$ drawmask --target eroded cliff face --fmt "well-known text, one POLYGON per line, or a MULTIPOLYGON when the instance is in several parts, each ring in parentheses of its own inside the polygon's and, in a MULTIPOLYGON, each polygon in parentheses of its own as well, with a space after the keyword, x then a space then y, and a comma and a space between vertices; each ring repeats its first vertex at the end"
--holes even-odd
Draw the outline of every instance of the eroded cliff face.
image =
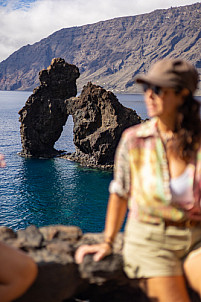
POLYGON ((65 99, 77 95, 76 79, 79 77, 79 69, 74 65, 68 64, 62 58, 52 59, 51 65, 45 70, 40 71, 39 76, 40 86, 33 90, 33 94, 28 99, 24 107, 19 112, 21 125, 20 129, 22 145, 22 150, 21 155, 28 157, 52 157, 60 154, 60 152, 54 149, 54 145, 60 136, 68 116, 66 108, 65 99))
POLYGON ((141 118, 137 115, 136 111, 125 107, 121 104, 113 93, 89 82, 83 89, 79 97, 66 100, 67 112, 73 116, 74 126, 73 135, 74 133, 74 143, 76 147, 76 152, 66 158, 68 158, 77 161, 86 166, 109 168, 113 166, 114 160, 114 154, 122 133, 125 129, 133 125, 139 124, 141 122, 141 118))
MULTIPOLYGON (((79 92, 85 84, 90 81, 97 83, 106 89, 119 93, 123 92, 129 93, 141 92, 139 85, 135 85, 134 77, 139 73, 148 71, 151 65, 159 59, 167 57, 181 57, 192 62, 198 70, 199 74, 201 75, 201 4, 200 1, 192 5, 156 10, 150 13, 132 16, 117 18, 92 24, 61 29, 48 37, 32 45, 27 45, 21 48, 5 60, 0 63, 0 90, 31 90, 38 85, 38 72, 49 65, 52 59, 56 57, 62 57, 68 62, 75 65, 79 68, 81 75, 78 81, 79 92)), ((178 1, 174 3, 179 5, 182 1, 178 1)), ((199 95, 201 95, 201 81, 200 86, 199 95)))
POLYGON ((68 159, 76 161, 86 166, 105 168, 112 168, 114 160, 114 154, 123 130, 131 126, 141 122, 141 118, 137 115, 136 111, 125 107, 121 104, 113 93, 89 82, 83 89, 79 97, 74 97, 77 93, 76 84, 76 80, 79 76, 79 71, 76 66, 68 64, 61 57, 53 60, 47 70, 42 70, 39 74, 41 85, 35 89, 33 93, 28 99, 25 105, 19 112, 21 125, 20 129, 22 145, 22 150, 21 155, 27 157, 44 157, 49 158, 61 155, 61 151, 55 150, 54 145, 59 138, 69 115, 73 115, 74 126, 73 133, 76 152, 70 155, 65 155, 68 159))

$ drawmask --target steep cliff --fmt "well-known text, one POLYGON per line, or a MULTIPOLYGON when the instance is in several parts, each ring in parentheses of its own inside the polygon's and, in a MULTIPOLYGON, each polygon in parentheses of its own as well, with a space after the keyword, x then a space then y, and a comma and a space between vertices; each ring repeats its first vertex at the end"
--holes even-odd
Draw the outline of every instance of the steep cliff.
POLYGON ((38 85, 38 72, 43 69, 48 67, 53 57, 63 57, 68 63, 76 65, 79 68, 81 75, 78 81, 78 90, 80 91, 87 82, 91 81, 109 90, 117 92, 136 92, 139 88, 134 85, 134 76, 140 72, 144 72, 149 68, 150 64, 158 59, 168 56, 175 57, 181 57, 189 60, 197 67, 200 74, 201 74, 201 3, 197 3, 192 5, 154 11, 151 13, 128 17, 117 18, 110 20, 88 25, 63 29, 32 45, 25 46, 11 55, 8 59, 0 63, 0 90, 30 90, 38 85))

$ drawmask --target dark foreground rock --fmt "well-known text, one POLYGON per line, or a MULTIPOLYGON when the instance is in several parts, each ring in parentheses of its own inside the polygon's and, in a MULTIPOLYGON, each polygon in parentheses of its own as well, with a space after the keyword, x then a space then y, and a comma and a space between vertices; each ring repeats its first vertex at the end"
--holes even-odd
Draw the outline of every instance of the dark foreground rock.
POLYGON ((65 99, 69 98, 77 94, 76 80, 79 76, 79 69, 74 65, 68 64, 62 58, 52 59, 51 65, 45 70, 40 71, 39 76, 40 86, 33 90, 33 94, 28 99, 24 107, 19 112, 21 125, 20 129, 22 145, 22 150, 21 155, 28 157, 51 157, 59 155, 61 153, 54 149, 54 144, 59 138, 63 130, 63 126, 65 125, 68 115, 66 111, 65 99))
POLYGON ((74 142, 76 149, 75 153, 66 157, 79 162, 83 165, 94 167, 110 168, 113 166, 115 150, 120 139, 122 132, 127 128, 133 125, 139 124, 141 122, 141 118, 137 115, 136 111, 125 107, 121 104, 113 93, 89 82, 86 86, 84 86, 80 96, 66 100, 67 110, 68 114, 73 116, 74 126, 73 135, 74 133, 74 142))
MULTIPOLYGON (((119 233, 115 242, 113 254, 98 262, 94 262, 91 255, 86 256, 83 263, 80 265, 75 264, 74 259, 75 250, 82 244, 91 244, 103 241, 103 234, 83 234, 79 227, 58 225, 38 228, 31 226, 26 229, 15 232, 5 227, 0 227, 0 240, 10 245, 23 250, 29 254, 36 262, 38 266, 39 272, 37 279, 30 289, 20 298, 15 301, 18 302, 85 302, 114 302, 144 302, 149 301, 145 292, 140 285, 137 280, 129 280, 123 272, 122 252, 123 238, 123 234, 119 233)), ((191 292, 193 302, 201 301, 194 292, 191 292)))

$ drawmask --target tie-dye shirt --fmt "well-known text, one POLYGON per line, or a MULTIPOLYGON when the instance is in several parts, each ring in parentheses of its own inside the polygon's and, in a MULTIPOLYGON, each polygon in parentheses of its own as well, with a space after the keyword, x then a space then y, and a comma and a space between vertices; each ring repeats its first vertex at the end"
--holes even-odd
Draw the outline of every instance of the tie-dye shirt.
POLYGON ((124 132, 117 148, 115 157, 114 178, 110 185, 109 189, 110 193, 116 193, 120 196, 128 199, 129 216, 144 222, 158 223, 163 219, 171 220, 175 221, 180 220, 186 217, 188 211, 196 208, 200 210, 201 194, 201 147, 198 152, 196 160, 189 164, 190 173, 189 182, 193 189, 194 198, 188 205, 188 209, 185 208, 185 202, 183 207, 173 202, 170 187, 170 176, 167 158, 165 148, 162 142, 157 129, 157 118, 154 118, 144 123, 130 128, 124 131, 124 132))

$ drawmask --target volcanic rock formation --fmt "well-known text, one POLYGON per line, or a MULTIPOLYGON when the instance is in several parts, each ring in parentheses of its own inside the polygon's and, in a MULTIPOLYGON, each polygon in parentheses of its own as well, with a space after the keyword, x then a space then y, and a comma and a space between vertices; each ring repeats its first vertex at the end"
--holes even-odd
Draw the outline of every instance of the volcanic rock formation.
POLYGON ((22 145, 23 150, 22 150, 21 155, 31 157, 52 157, 61 153, 54 149, 54 145, 60 136, 67 119, 68 115, 66 110, 65 99, 69 98, 77 94, 76 80, 79 76, 79 69, 74 65, 67 64, 62 58, 52 59, 51 65, 45 70, 40 71, 39 78, 41 85, 34 90, 32 95, 28 99, 24 107, 19 111, 21 126, 20 128, 22 145))
POLYGON ((76 66, 68 64, 63 59, 59 58, 53 60, 47 70, 42 70, 39 74, 41 85, 35 89, 33 93, 28 99, 25 105, 19 112, 21 125, 20 129, 22 144, 22 150, 21 155, 28 157, 44 157, 48 158, 60 155, 61 151, 54 150, 54 144, 59 138, 69 115, 73 115, 74 127, 74 142, 76 149, 75 154, 65 156, 69 159, 77 161, 83 165, 95 167, 112 168, 113 164, 115 150, 123 130, 130 126, 141 122, 141 118, 137 115, 136 111, 125 107, 121 104, 113 93, 91 83, 87 83, 79 97, 74 97, 77 93, 76 84, 76 80, 79 76, 79 71, 76 66))
POLYGON ((83 165, 97 167, 110 168, 113 164, 115 151, 123 130, 133 125, 141 123, 141 118, 137 115, 136 111, 125 107, 121 104, 113 93, 93 84, 89 82, 86 86, 84 86, 81 94, 79 97, 66 100, 67 112, 73 116, 74 126, 74 142, 76 149, 75 153, 66 157, 79 162, 83 165))

